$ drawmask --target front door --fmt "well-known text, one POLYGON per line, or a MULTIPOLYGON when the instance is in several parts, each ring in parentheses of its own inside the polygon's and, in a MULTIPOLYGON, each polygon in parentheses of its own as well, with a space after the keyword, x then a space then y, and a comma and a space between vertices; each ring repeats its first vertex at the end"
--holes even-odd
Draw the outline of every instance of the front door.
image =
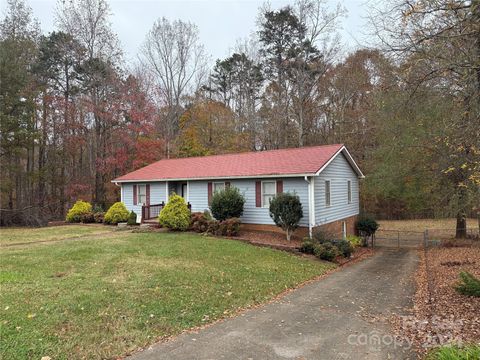
POLYGON ((181 186, 181 195, 186 201, 187 195, 187 183, 183 183, 181 186))

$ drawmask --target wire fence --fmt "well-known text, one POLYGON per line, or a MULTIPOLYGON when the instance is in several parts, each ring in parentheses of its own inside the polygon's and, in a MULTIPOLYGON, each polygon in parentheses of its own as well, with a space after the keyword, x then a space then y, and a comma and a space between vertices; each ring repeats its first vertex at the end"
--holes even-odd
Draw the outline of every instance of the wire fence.
MULTIPOLYGON (((455 236, 456 234, 455 229, 446 229, 430 228, 423 231, 413 230, 400 230, 378 229, 372 241, 374 247, 409 248, 420 248, 433 246, 437 246, 446 241, 456 241, 455 236)), ((471 241, 480 241, 479 228, 468 228, 466 231, 466 235, 465 239, 471 241)))

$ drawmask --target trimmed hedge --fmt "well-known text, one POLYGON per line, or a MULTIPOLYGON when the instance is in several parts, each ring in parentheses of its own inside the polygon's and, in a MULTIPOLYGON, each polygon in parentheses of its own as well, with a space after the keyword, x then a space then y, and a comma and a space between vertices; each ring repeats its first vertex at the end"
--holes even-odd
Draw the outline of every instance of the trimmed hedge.
POLYGON ((287 240, 289 241, 293 232, 298 228, 300 220, 303 215, 302 205, 298 195, 287 193, 280 193, 271 198, 269 209, 270 216, 278 227, 281 227, 286 233, 287 240))
POLYGON ((187 205, 182 197, 174 193, 172 193, 167 204, 165 206, 161 211, 159 215, 159 224, 162 226, 172 230, 180 231, 184 231, 188 229, 190 225, 190 212, 187 205))
POLYGON ((231 218, 236 218, 240 217, 243 213, 245 199, 240 192, 238 188, 231 186, 219 191, 215 192, 212 198, 210 207, 213 215, 216 220, 222 221, 231 218))
POLYGON ((357 220, 356 224, 356 228, 359 234, 363 234, 365 236, 372 236, 376 232, 379 227, 379 225, 374 218, 373 218, 369 216, 362 216, 361 218, 357 220))
POLYGON ((137 214, 133 211, 131 211, 128 217, 127 224, 128 225, 132 226, 137 224, 137 214))
POLYGON ((78 200, 72 207, 68 212, 66 216, 66 221, 69 222, 77 222, 77 223, 82 221, 82 216, 92 212, 92 206, 90 203, 82 201, 83 200, 78 200))
POLYGON ((115 225, 121 222, 125 222, 128 220, 129 214, 129 213, 125 205, 121 202, 116 202, 109 208, 104 217, 104 222, 107 224, 111 224, 115 225))

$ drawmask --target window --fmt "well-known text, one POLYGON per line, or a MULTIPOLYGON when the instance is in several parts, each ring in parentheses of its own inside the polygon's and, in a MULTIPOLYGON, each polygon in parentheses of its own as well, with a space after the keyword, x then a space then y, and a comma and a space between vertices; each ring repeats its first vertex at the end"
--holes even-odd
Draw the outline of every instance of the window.
POLYGON ((325 204, 326 206, 330 206, 331 204, 331 197, 330 184, 330 180, 326 180, 325 183, 325 204))
POLYGON ((270 202, 272 198, 276 195, 276 181, 263 181, 262 184, 262 207, 266 207, 267 209, 270 205, 270 202))
POLYGON ((216 191, 221 191, 225 189, 225 182, 214 182, 213 185, 213 193, 218 192, 216 191))
POLYGON ((351 186, 351 182, 349 179, 347 182, 347 190, 348 204, 351 204, 352 200, 352 193, 351 186))
POLYGON ((137 185, 137 200, 138 204, 146 204, 146 185, 137 185))

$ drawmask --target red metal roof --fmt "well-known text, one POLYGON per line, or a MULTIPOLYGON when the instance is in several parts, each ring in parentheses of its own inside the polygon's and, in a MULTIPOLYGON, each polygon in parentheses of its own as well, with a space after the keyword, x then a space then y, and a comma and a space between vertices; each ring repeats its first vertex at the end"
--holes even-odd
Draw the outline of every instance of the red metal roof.
POLYGON ((295 175, 314 174, 324 166, 343 146, 342 144, 309 147, 274 150, 198 157, 167 159, 161 160, 117 178, 112 182, 120 182, 137 180, 141 181, 215 178, 256 177, 282 175, 295 175))

